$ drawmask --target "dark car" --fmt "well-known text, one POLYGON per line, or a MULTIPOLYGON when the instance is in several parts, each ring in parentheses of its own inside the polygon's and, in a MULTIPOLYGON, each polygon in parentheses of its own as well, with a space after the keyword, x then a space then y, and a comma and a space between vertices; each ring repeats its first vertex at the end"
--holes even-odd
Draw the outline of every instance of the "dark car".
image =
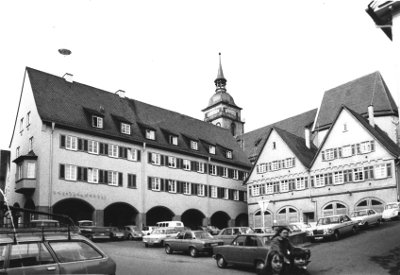
POLYGON ((35 231, 29 233, 25 232, 11 233, 6 234, 0 233, 0 274, 6 274, 10 275, 19 274, 116 274, 116 263, 92 242, 86 238, 78 234, 62 232, 51 232, 45 231, 41 232, 35 231))
POLYGON ((263 269, 265 265, 265 261, 270 245, 270 240, 271 236, 267 234, 243 234, 238 236, 231 242, 233 243, 227 245, 219 246, 214 247, 213 252, 213 257, 216 261, 218 268, 224 268, 228 265, 235 265, 252 266, 258 269, 263 269))
POLYGON ((110 228, 110 236, 112 240, 124 240, 125 238, 124 229, 120 227, 115 227, 115 226, 110 228))
POLYGON ((179 232, 179 234, 173 238, 168 238, 164 240, 166 254, 170 254, 176 251, 189 252, 190 256, 197 257, 200 253, 204 252, 212 255, 213 248, 219 245, 223 245, 224 242, 215 238, 209 233, 201 230, 196 230, 194 231, 190 230, 179 232))
POLYGON ((93 221, 89 220, 81 220, 77 222, 80 230, 80 234, 88 238, 93 241, 100 240, 110 240, 111 238, 110 231, 112 230, 108 227, 98 226, 94 225, 93 221))

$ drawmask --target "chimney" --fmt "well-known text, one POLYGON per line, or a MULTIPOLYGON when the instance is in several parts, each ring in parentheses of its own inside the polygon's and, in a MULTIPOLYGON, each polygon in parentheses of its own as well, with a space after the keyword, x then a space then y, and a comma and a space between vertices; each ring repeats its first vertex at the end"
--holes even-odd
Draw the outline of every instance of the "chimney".
POLYGON ((65 73, 63 77, 67 82, 72 83, 73 81, 73 74, 67 73, 65 73))
POLYGON ((375 127, 374 116, 374 109, 372 105, 371 105, 369 106, 368 107, 368 114, 369 124, 373 127, 375 127))
POLYGON ((123 90, 118 90, 114 93, 120 96, 118 97, 124 98, 125 96, 125 91, 123 90))
POLYGON ((306 127, 305 130, 305 140, 306 146, 309 150, 311 146, 311 133, 310 129, 306 127))

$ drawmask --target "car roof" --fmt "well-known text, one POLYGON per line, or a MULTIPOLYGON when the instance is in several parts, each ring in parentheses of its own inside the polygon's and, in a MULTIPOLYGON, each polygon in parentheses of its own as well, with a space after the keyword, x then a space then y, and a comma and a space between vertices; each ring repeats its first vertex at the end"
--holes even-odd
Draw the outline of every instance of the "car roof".
POLYGON ((58 220, 46 219, 35 219, 37 220, 33 220, 29 221, 32 223, 33 222, 60 222, 58 220))
MULTIPOLYGON (((38 242, 43 241, 43 236, 46 241, 63 240, 69 240, 68 234, 67 233, 63 234, 58 232, 36 232, 32 233, 18 233, 15 235, 16 237, 16 241, 19 242, 38 242)), ((8 233, 9 234, 1 233, 0 234, 0 244, 5 244, 14 243, 14 238, 14 234, 8 233)), ((72 240, 84 240, 85 238, 79 234, 71 233, 70 235, 72 240)))

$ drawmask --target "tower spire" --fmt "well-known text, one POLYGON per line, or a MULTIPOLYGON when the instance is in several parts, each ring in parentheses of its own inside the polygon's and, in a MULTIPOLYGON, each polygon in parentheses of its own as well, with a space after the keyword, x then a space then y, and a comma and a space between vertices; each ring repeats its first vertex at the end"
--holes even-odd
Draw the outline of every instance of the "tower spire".
POLYGON ((218 73, 217 77, 214 82, 216 86, 216 92, 226 92, 226 88, 225 88, 227 80, 225 78, 223 72, 221 58, 221 53, 219 53, 219 66, 218 73))

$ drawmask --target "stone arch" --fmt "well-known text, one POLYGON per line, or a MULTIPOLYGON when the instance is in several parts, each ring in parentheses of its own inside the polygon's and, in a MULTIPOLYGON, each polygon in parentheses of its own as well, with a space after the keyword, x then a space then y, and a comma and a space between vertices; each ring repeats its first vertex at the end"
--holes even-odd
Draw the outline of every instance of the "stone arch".
POLYGON ((253 226, 256 227, 272 227, 273 223, 273 215, 271 211, 267 210, 264 211, 264 225, 261 223, 263 223, 263 219, 261 213, 261 209, 257 210, 259 211, 254 212, 253 217, 253 226))
POLYGON ((238 215, 235 220, 235 226, 248 226, 249 222, 248 224, 248 215, 246 213, 242 213, 238 215))
POLYGON ((181 216, 181 220, 184 224, 185 226, 190 228, 195 229, 195 228, 203 225, 203 220, 205 217, 205 215, 200 211, 196 209, 187 209, 181 216))
POLYGON ((322 214, 322 216, 327 216, 341 214, 348 214, 349 210, 349 208, 347 204, 342 201, 332 201, 327 203, 321 208, 322 214))
POLYGON ((360 199, 354 206, 354 210, 356 211, 366 209, 372 209, 379 213, 383 212, 385 204, 386 203, 382 200, 378 198, 374 197, 367 197, 360 199))
POLYGON ((146 225, 151 226, 155 225, 157 222, 164 221, 171 221, 175 215, 173 211, 168 208, 164 206, 156 206, 147 211, 146 216, 146 225))
POLYGON ((279 209, 276 214, 276 221, 278 224, 282 223, 286 223, 299 222, 300 220, 300 214, 297 208, 293 206, 289 205, 285 206, 284 206, 279 209))
POLYGON ((104 225, 107 226, 117 226, 132 225, 136 225, 136 221, 138 212, 136 208, 129 204, 124 202, 116 202, 107 206, 104 210, 104 225))
POLYGON ((211 217, 211 225, 215 226, 220 229, 222 229, 229 226, 230 217, 226 212, 222 211, 216 211, 211 217))
POLYGON ((68 198, 59 201, 53 205, 52 209, 54 214, 60 214, 69 216, 74 222, 76 222, 80 220, 93 220, 94 207, 91 204, 84 200, 76 198, 68 198))

